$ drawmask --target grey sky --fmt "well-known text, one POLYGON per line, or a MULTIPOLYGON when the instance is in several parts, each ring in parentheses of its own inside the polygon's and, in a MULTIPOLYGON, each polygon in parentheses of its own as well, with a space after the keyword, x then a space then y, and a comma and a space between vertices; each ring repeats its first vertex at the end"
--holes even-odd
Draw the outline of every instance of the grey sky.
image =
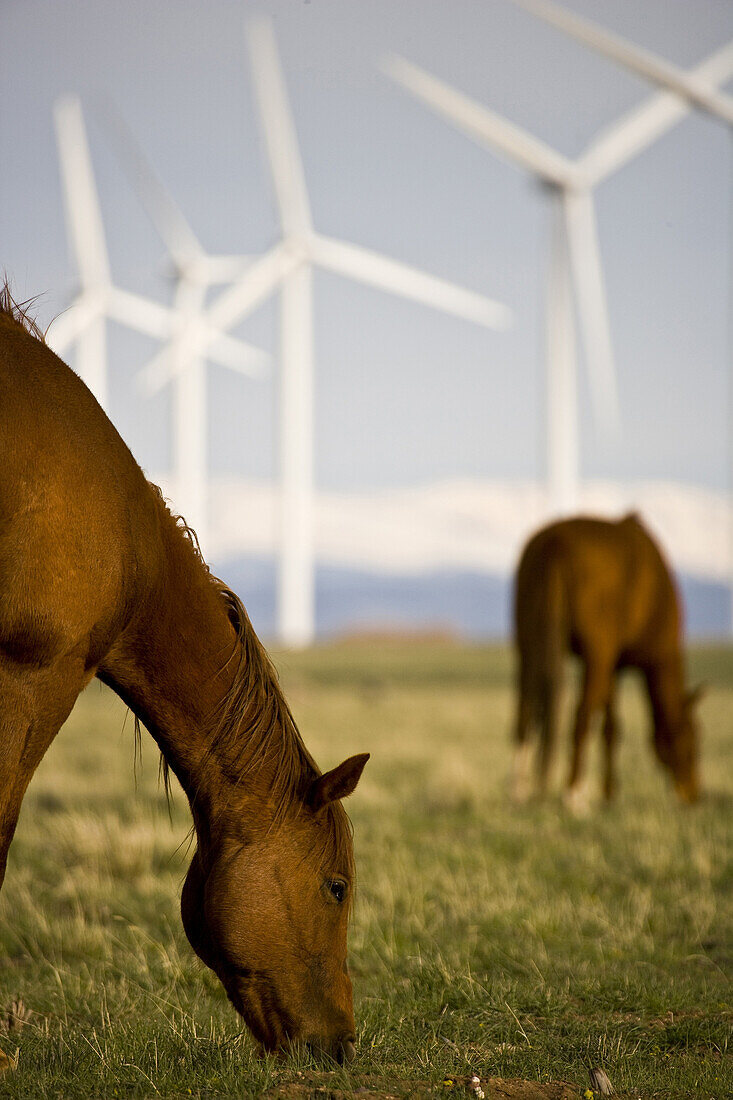
MULTIPOLYGON (((177 0, 5 0, 0 8, 1 259, 20 297, 40 293, 39 318, 45 323, 66 304, 74 283, 65 235, 51 111, 56 95, 75 90, 84 104, 116 284, 167 299, 171 287, 160 274, 163 252, 116 161, 93 109, 102 94, 113 98, 200 239, 210 252, 260 252, 278 236, 276 214, 256 119, 243 38, 244 14, 266 10, 274 16, 317 229, 377 249, 505 301, 517 314, 513 332, 495 334, 327 275, 316 275, 317 479, 324 488, 402 485, 448 476, 540 476, 543 470, 542 298, 548 224, 546 197, 526 176, 470 142, 390 83, 376 67, 384 52, 397 51, 516 122, 569 156, 578 155, 602 128, 651 93, 647 86, 501 0, 273 0, 269 3, 177 0)), ((583 474, 595 477, 671 477, 712 486, 728 483, 729 335, 732 145, 724 126, 695 114, 597 190, 597 207, 621 395, 623 439, 607 447, 594 439, 586 385, 582 390, 583 474)), ((567 5, 686 67, 691 66, 733 36, 733 3, 723 0, 567 0, 567 5)), ((272 476, 274 467, 273 382, 249 383, 212 368, 212 466, 253 476, 272 476)), ((151 347, 115 329, 111 346, 113 417, 145 467, 160 471, 167 456, 166 396, 142 406, 130 400, 130 380, 151 347)), ((240 331, 263 346, 276 347, 275 310, 267 306, 240 331)))

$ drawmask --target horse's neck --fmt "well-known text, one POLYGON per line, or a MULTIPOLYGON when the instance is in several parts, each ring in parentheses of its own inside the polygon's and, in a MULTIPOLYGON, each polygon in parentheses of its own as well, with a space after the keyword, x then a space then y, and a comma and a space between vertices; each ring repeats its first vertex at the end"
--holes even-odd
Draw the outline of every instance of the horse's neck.
POLYGON ((218 766, 209 735, 211 720, 231 686, 240 644, 224 603, 203 566, 178 529, 166 515, 162 535, 162 551, 157 582, 98 669, 99 677, 113 688, 148 728, 189 797, 194 813, 210 817, 212 811, 226 796, 227 780, 218 766))

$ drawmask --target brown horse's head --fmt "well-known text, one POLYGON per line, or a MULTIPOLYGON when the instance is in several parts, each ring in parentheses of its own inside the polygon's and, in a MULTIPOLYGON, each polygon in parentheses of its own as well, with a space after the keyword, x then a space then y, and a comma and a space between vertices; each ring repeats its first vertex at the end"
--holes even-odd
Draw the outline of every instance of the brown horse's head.
POLYGON ((351 983, 347 967, 347 926, 354 883, 353 847, 348 820, 339 800, 353 791, 369 756, 365 754, 351 757, 334 770, 313 779, 279 822, 244 810, 241 821, 227 826, 208 852, 196 851, 182 893, 182 920, 191 945, 203 961, 217 973, 231 1001, 265 1051, 283 1050, 300 1042, 341 1062, 353 1058, 355 1038, 351 983))
POLYGON ((678 720, 675 727, 669 731, 655 730, 655 747, 661 762, 669 769, 677 795, 682 802, 689 803, 696 801, 699 796, 698 757, 698 729, 695 708, 703 690, 700 686, 684 695, 678 720))

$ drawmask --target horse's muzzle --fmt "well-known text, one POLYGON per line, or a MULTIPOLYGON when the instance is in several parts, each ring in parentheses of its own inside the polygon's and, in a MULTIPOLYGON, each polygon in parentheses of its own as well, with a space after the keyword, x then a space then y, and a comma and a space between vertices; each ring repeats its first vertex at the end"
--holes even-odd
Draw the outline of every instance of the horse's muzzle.
POLYGON ((320 1039, 307 1041, 307 1045, 313 1056, 321 1060, 328 1060, 333 1061, 340 1065, 344 1065, 353 1061, 356 1055, 356 1051, 353 1034, 330 1041, 320 1039))

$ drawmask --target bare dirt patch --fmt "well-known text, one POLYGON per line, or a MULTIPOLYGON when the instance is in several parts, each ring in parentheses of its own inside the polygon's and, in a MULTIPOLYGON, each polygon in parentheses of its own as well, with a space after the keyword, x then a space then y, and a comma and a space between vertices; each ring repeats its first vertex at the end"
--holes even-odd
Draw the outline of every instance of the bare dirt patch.
MULTIPOLYGON (((350 1100, 354 1097, 362 1097, 366 1100, 404 1100, 407 1096, 415 1099, 441 1097, 467 1097, 476 1095, 470 1084, 470 1077, 452 1077, 453 1085, 449 1086, 440 1081, 431 1081, 368 1079, 352 1090, 333 1087, 319 1075, 313 1074, 302 1082, 279 1085, 267 1092, 268 1097, 296 1100, 350 1100)), ((481 1084, 486 1100, 578 1100, 582 1095, 582 1089, 566 1082, 541 1082, 490 1077, 482 1080, 481 1084)))

